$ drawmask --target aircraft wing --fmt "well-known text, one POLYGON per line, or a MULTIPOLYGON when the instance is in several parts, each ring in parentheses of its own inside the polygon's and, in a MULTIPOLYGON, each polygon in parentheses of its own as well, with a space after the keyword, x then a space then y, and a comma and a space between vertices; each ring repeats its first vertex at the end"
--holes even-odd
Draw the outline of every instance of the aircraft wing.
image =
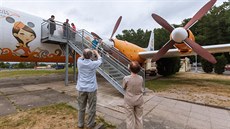
MULTIPOLYGON (((220 44, 222 45, 217 45, 201 46, 205 49, 210 53, 215 53, 230 52, 230 44, 220 44)), ((190 53, 181 54, 178 50, 179 49, 169 49, 167 53, 162 57, 165 58, 169 57, 184 56, 188 56, 195 55, 197 54, 193 51, 190 53)), ((139 56, 142 58, 146 59, 151 58, 159 51, 157 50, 153 51, 151 51, 139 52, 139 56)))

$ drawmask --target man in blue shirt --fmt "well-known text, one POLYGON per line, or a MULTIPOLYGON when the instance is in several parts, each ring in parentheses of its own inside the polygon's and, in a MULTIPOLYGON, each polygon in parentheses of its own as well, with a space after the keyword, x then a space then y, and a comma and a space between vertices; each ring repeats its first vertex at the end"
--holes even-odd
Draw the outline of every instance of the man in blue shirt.
POLYGON ((85 113, 87 102, 88 100, 88 108, 89 112, 88 116, 87 127, 92 128, 95 126, 96 107, 97 95, 96 97, 97 92, 97 88, 98 88, 97 84, 96 75, 96 69, 100 66, 102 62, 102 58, 101 57, 96 50, 85 49, 83 52, 83 57, 78 58, 77 64, 78 70, 78 78, 76 88, 78 92, 78 103, 79 107, 78 116, 78 127, 80 128, 84 128, 84 121, 85 113), (98 59, 94 61, 91 60, 91 58, 94 53, 96 55, 98 59))

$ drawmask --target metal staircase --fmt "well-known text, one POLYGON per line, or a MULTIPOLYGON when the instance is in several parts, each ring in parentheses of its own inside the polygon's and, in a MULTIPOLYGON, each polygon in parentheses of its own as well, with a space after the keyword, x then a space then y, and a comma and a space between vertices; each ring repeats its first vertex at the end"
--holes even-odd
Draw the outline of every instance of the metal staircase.
MULTIPOLYGON (((98 50, 103 59, 103 63, 101 65, 97 70, 100 74, 116 88, 120 93, 124 94, 124 91, 122 87, 122 83, 123 77, 130 74, 129 70, 128 69, 124 64, 120 63, 120 61, 116 59, 111 55, 107 52, 102 49, 104 48, 99 48, 98 50)), ((91 42, 88 38, 92 39, 93 38, 90 33, 85 30, 80 30, 76 35, 75 40, 68 40, 68 45, 73 49, 79 54, 82 55, 82 51, 86 48, 90 48, 91 44, 91 42)), ((112 53, 120 54, 122 53, 117 52, 113 50, 112 53)), ((127 62, 129 62, 128 60, 124 58, 123 60, 127 60, 127 62)), ((120 57, 122 57, 121 55, 120 57)))
MULTIPOLYGON (((104 78, 112 84, 112 86, 116 88, 120 93, 124 94, 124 90, 122 87, 122 83, 123 77, 130 74, 129 70, 128 69, 128 65, 130 61, 121 53, 117 50, 113 48, 114 49, 111 49, 109 53, 103 50, 103 47, 100 47, 98 50, 101 56, 102 56, 103 62, 99 68, 97 70, 104 78)), ((89 39, 93 39, 92 35, 87 31, 83 29, 76 32, 74 38, 68 38, 65 40, 68 45, 75 51, 80 55, 82 55, 84 49, 87 48, 91 48, 91 40, 89 39)), ((145 73, 143 69, 142 69, 139 74, 144 77, 145 77, 145 73)), ((48 43, 49 41, 47 40, 52 40, 54 39, 48 37, 46 40, 42 40, 42 41, 48 43)), ((62 39, 60 43, 64 43, 63 38, 60 39, 62 39)), ((56 39, 55 37, 55 41, 58 41, 57 37, 56 39)))

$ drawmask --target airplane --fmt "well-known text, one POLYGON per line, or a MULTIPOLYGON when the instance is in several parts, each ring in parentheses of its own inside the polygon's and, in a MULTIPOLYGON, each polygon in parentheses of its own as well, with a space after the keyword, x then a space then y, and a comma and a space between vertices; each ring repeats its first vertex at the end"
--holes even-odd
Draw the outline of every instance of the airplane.
MULTIPOLYGON (((44 23, 44 19, 42 19, 42 18, 25 13, 2 7, 0 7, 0 61, 5 62, 60 62, 65 63, 65 51, 64 46, 66 46, 62 44, 48 43, 42 43, 41 40, 43 36, 42 27, 41 25, 44 23)), ((63 31, 62 28, 57 28, 53 35, 62 35, 63 31)), ((69 62, 73 63, 73 57, 69 56, 69 62)), ((76 58, 77 58, 81 55, 77 55, 76 58)), ((118 48, 119 50, 119 46, 114 46, 118 48)), ((134 55, 130 55, 131 58, 134 55)), ((119 44, 123 46, 123 45, 125 44, 119 44)), ((136 46, 137 45, 131 44, 132 45, 136 46)), ((126 51, 124 52, 128 51, 130 50, 124 50, 126 51)), ((56 23, 59 24, 61 23, 56 23)))
MULTIPOLYGON (((47 44, 41 42, 42 34, 41 29, 42 31, 41 24, 45 21, 42 18, 14 10, 1 7, 0 10, 0 61, 11 62, 65 62, 65 52, 62 45, 58 44, 47 44)), ((144 64, 147 59, 155 58, 155 60, 164 57, 185 56, 194 55, 197 53, 202 56, 206 59, 215 64, 215 59, 212 58, 208 52, 213 53, 230 52, 230 44, 216 45, 205 46, 199 47, 194 41, 194 37, 191 31, 189 29, 188 33, 183 32, 182 38, 179 36, 181 33, 180 29, 174 29, 175 36, 171 36, 171 40, 163 47, 159 51, 150 49, 151 47, 146 48, 142 48, 132 43, 114 38, 112 38, 116 31, 121 21, 122 17, 117 20, 111 36, 109 39, 102 41, 109 47, 105 48, 108 49, 115 48, 125 55, 129 60, 137 60, 140 64, 144 64), (169 49, 168 51, 169 46, 174 46, 178 49, 169 49), (183 41, 183 43, 178 43, 177 38, 183 41), (185 41, 188 45, 184 44, 185 41), (189 37, 187 36, 189 32, 189 37), (177 43, 174 45, 175 41, 177 43)), ((202 9, 202 15, 201 17, 200 10, 197 14, 199 18, 195 15, 195 20, 193 17, 190 23, 189 21, 189 26, 187 25, 186 29, 190 28, 192 23, 193 23, 199 19, 212 7, 216 0, 210 0, 202 9)), ((173 30, 173 27, 165 22, 159 15, 153 14, 153 18, 164 27, 168 30, 173 30)), ((58 27, 55 33, 61 34, 63 29, 58 27)), ((69 62, 73 62, 73 58, 69 55, 69 62)), ((151 46, 153 38, 150 38, 149 46, 151 46)), ((96 33, 90 33, 94 36, 98 36, 100 38, 96 33)))
MULTIPOLYGON (((7 62, 61 62, 65 62, 65 55, 64 46, 65 45, 41 43, 42 35, 42 26, 41 26, 44 21, 42 18, 25 13, 2 7, 0 7, 0 61, 7 62)), ((62 33, 62 28, 57 28, 57 29, 55 33, 62 33)), ((69 62, 73 62, 73 58, 69 55, 69 62)), ((79 55, 76 56, 79 57, 79 55)))
MULTIPOLYGON (((144 64, 146 60, 147 59, 151 58, 153 62, 158 60, 163 57, 165 58, 169 57, 184 56, 199 55, 208 61, 214 64, 217 62, 213 55, 209 54, 212 53, 217 53, 230 52, 230 44, 211 45, 207 46, 202 46, 202 47, 195 42, 195 38, 193 34, 189 29, 191 27, 208 12, 209 9, 215 4, 216 0, 211 0, 203 6, 184 27, 181 27, 175 28, 168 23, 168 22, 161 17, 154 13, 152 15, 153 19, 171 33, 170 36, 170 40, 159 50, 153 50, 143 48, 136 45, 127 41, 123 41, 118 39, 112 39, 112 38, 118 27, 121 21, 122 17, 120 16, 116 23, 111 36, 109 40, 105 40, 106 44, 110 44, 111 47, 115 47, 116 48, 122 53, 130 60, 135 60, 139 62, 140 64, 144 64), (173 47, 173 46, 177 49, 169 49, 173 47), (111 42, 112 40, 112 44, 111 46, 111 42)), ((99 38, 100 38, 96 33, 92 32, 91 34, 99 38)), ((149 46, 151 46, 151 42, 149 42, 149 46)), ((150 41, 153 40, 150 37, 150 41)))

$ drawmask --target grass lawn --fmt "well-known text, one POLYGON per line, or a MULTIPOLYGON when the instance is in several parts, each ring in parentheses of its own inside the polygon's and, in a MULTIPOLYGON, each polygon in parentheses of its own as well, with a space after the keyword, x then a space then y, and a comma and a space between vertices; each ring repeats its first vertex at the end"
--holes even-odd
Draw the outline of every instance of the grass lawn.
MULTIPOLYGON (((60 104, 51 105, 24 111, 9 115, 0 117, 0 128, 3 129, 76 129, 77 127, 77 117, 78 113, 77 110, 70 106, 64 103, 60 103, 60 104)), ((115 127, 105 122, 102 118, 98 117, 96 119, 97 123, 101 123, 100 122, 104 123, 105 127, 109 129, 114 129, 115 127)))
MULTIPOLYGON (((0 75, 0 79, 5 78, 17 77, 21 77, 26 76, 26 77, 33 76, 43 76, 51 74, 61 74, 65 73, 65 69, 56 70, 54 69, 36 69, 38 70, 32 69, 25 69, 21 70, 14 69, 10 70, 1 70, 0 73, 1 77, 0 75)), ((73 74, 73 69, 71 68, 68 69, 69 74, 73 74)))

